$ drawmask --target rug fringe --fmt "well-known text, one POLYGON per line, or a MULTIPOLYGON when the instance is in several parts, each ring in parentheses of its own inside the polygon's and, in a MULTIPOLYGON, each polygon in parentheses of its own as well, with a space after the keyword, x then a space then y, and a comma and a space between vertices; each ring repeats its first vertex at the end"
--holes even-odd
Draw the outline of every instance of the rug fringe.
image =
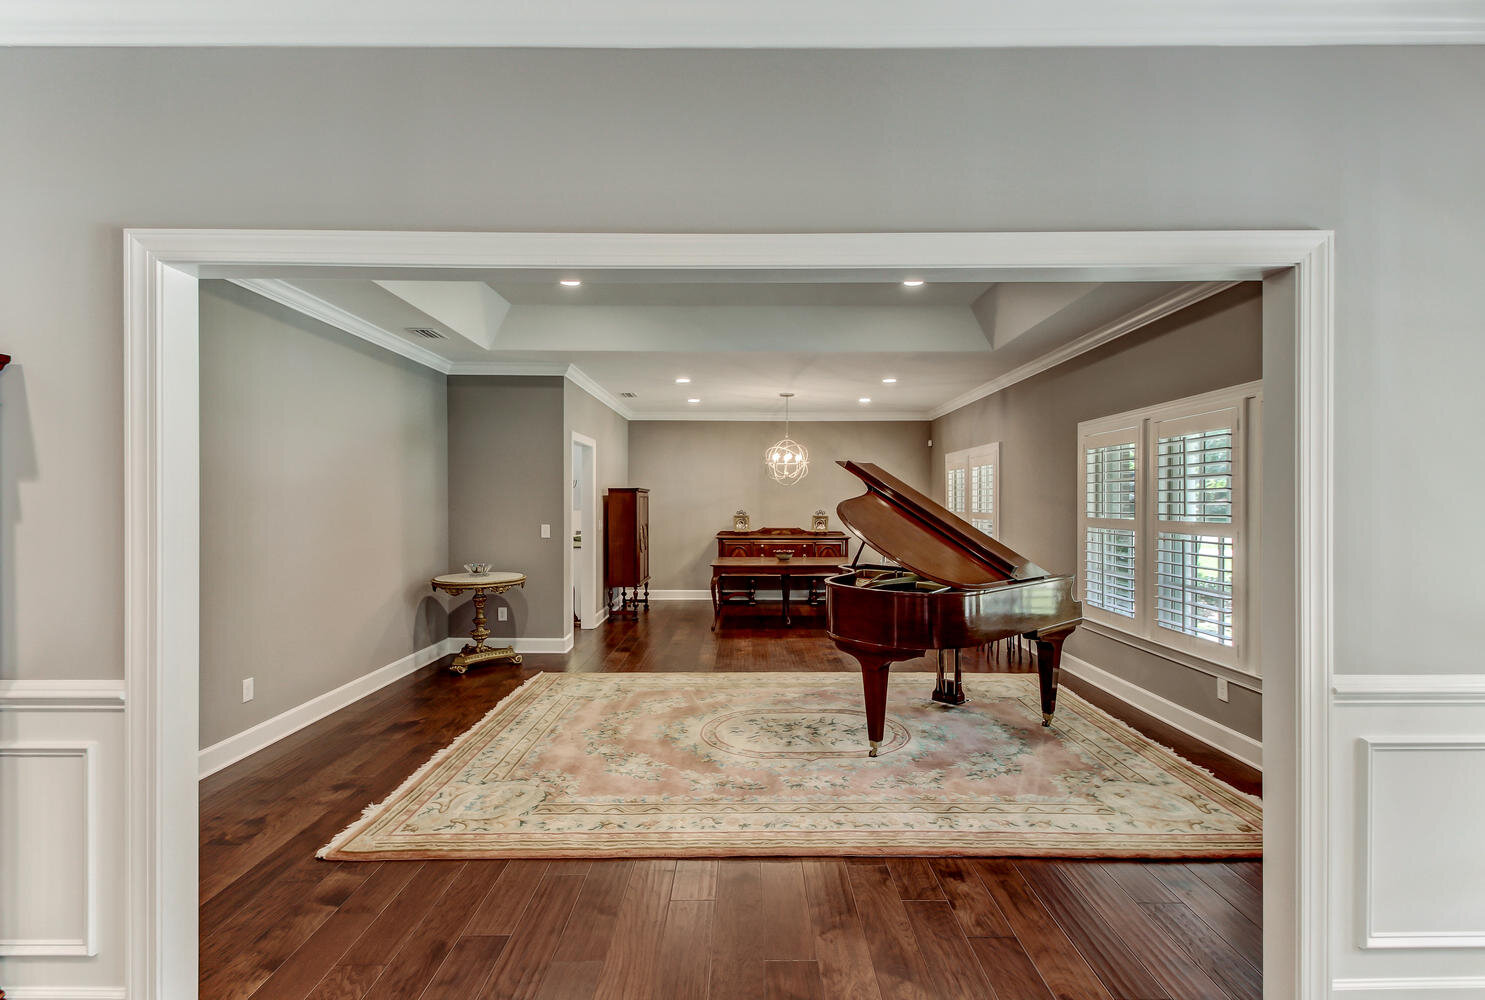
POLYGON ((354 837, 373 815, 387 802, 396 798, 419 781, 442 761, 470 732, 481 727, 497 712, 523 691, 537 682, 557 676, 554 672, 543 671, 535 674, 507 695, 499 700, 475 723, 463 731, 412 773, 387 796, 364 807, 359 817, 315 853, 316 859, 331 860, 330 855, 341 848, 354 837))

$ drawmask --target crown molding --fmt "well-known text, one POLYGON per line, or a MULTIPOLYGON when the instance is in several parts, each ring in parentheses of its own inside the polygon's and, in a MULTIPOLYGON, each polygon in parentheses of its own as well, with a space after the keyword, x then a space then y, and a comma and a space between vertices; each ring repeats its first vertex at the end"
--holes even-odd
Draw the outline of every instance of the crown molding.
POLYGON ((1485 43, 1485 5, 1478 0, 1290 0, 1286 3, 1216 0, 1194 5, 1187 0, 930 0, 907 7, 892 0, 817 0, 809 4, 764 0, 748 4, 700 3, 677 5, 656 0, 572 0, 559 9, 513 0, 489 0, 475 8, 460 0, 427 0, 415 6, 400 0, 308 0, 249 3, 242 0, 160 0, 146 5, 91 0, 12 0, 0 8, 0 45, 203 46, 385 46, 623 48, 794 48, 859 49, 1127 46, 1291 46, 1485 43))
MULTIPOLYGON (((627 420, 708 421, 767 421, 772 415, 753 411, 673 411, 649 414, 636 412, 576 365, 559 362, 452 361, 281 279, 230 278, 232 283, 445 375, 561 376, 570 380, 594 398, 627 420)), ((826 411, 792 416, 794 421, 931 421, 1047 370, 1236 285, 1237 281, 1191 283, 975 388, 926 411, 826 411)))
POLYGON ((559 362, 520 362, 479 361, 475 362, 451 362, 446 373, 450 375, 463 376, 539 376, 566 377, 572 366, 559 362))
POLYGON ((228 280, 241 287, 443 374, 449 374, 453 365, 450 361, 348 311, 283 280, 275 279, 233 279, 228 280))
POLYGON ((558 362, 515 362, 482 361, 478 362, 453 362, 446 374, 461 376, 556 376, 565 378, 625 419, 635 419, 635 414, 619 398, 603 387, 577 365, 558 362))
POLYGON ((595 380, 576 365, 569 365, 565 373, 567 378, 577 386, 596 400, 626 419, 635 419, 635 413, 615 395, 603 387, 595 380))
POLYGON ((1189 284, 1157 299, 1066 344, 1050 351, 930 410, 929 419, 936 419, 1032 377, 1239 284, 1235 281, 1215 281, 1189 284))

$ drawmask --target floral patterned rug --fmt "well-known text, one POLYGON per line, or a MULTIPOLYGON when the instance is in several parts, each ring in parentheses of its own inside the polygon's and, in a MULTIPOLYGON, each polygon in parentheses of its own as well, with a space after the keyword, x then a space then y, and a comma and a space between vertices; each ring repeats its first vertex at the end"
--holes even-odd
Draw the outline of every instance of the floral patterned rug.
POLYGON ((892 678, 885 740, 879 758, 867 757, 860 677, 852 673, 718 673, 576 674, 542 673, 531 679, 318 853, 329 860, 439 859, 443 858, 821 855, 984 855, 1171 858, 1259 856, 1262 806, 1065 690, 1051 729, 1042 727, 1035 675, 975 674, 964 678, 970 703, 952 708, 929 701, 932 676, 905 672, 892 678))

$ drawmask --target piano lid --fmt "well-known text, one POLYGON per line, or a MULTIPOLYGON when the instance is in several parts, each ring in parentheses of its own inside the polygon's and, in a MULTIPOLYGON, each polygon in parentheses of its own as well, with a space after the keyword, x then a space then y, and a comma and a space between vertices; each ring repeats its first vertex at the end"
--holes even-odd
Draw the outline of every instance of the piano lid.
POLYGON ((874 464, 840 460, 840 465, 867 483, 868 493, 842 502, 836 507, 839 517, 875 549, 922 577, 959 589, 982 589, 1006 581, 1035 579, 1049 575, 1046 571, 874 464))

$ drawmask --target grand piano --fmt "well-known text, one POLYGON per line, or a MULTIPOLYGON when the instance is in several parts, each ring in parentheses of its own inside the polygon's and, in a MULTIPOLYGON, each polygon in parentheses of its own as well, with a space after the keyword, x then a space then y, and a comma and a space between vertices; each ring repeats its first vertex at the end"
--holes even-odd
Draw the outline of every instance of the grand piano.
POLYGON ((937 650, 938 673, 932 699, 947 704, 965 703, 959 651, 1022 635, 1035 644, 1044 725, 1050 726, 1055 710, 1062 643, 1081 621, 1081 604, 1073 599, 1073 577, 1052 575, 874 464, 841 460, 840 465, 864 481, 868 492, 837 505, 841 520, 897 566, 859 566, 860 548, 847 573, 826 580, 828 633, 837 646, 861 663, 870 757, 876 757, 883 738, 890 664, 937 650), (952 654, 953 676, 947 674, 946 653, 952 654))

